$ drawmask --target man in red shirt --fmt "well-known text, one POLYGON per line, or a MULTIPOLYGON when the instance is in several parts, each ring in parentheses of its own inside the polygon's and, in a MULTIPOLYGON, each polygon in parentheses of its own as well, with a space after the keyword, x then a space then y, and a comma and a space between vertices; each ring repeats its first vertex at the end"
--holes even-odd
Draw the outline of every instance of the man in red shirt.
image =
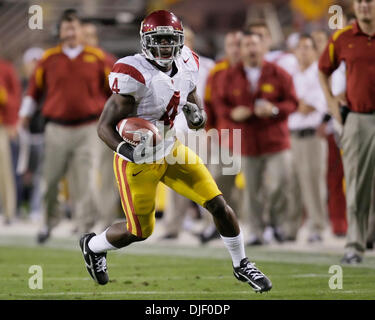
POLYGON ((319 62, 320 76, 322 87, 325 93, 330 110, 338 123, 342 124, 343 128, 340 140, 343 151, 343 160, 346 183, 346 193, 348 224, 346 251, 341 263, 360 263, 365 249, 369 214, 375 207, 370 204, 373 200, 375 179, 375 147, 374 143, 375 127, 375 0, 354 0, 354 9, 357 21, 333 34, 319 62), (348 108, 340 111, 338 102, 334 97, 330 88, 328 80, 333 71, 337 69, 342 61, 345 61, 347 70, 347 84, 346 97, 348 104, 348 108))
POLYGON ((9 224, 15 215, 16 207, 16 190, 14 178, 14 172, 12 162, 12 158, 10 146, 10 139, 15 139, 17 134, 16 127, 18 116, 18 111, 20 103, 21 93, 21 86, 13 66, 8 62, 0 60, 0 178, 0 201, 5 215, 4 224, 9 224))
POLYGON ((215 102, 216 112, 220 114, 218 128, 241 129, 241 141, 234 141, 230 135, 227 145, 231 148, 240 142, 242 158, 242 168, 245 175, 246 185, 246 196, 251 235, 248 244, 261 244, 263 232, 267 222, 272 226, 281 237, 281 222, 286 215, 288 206, 291 161, 289 133, 287 122, 288 115, 296 110, 298 104, 291 76, 277 65, 264 61, 264 48, 262 44, 260 35, 253 33, 245 33, 241 40, 241 52, 242 62, 225 71, 225 79, 215 102), (270 216, 268 221, 265 221, 264 210, 266 208, 270 216), (267 208, 262 205, 267 203, 267 208), (265 195, 267 202, 263 199, 265 195))
POLYGON ((99 118, 106 100, 106 96, 102 91, 110 91, 107 82, 107 74, 109 70, 106 65, 104 52, 98 48, 82 45, 82 32, 80 19, 74 10, 66 10, 60 21, 59 28, 61 44, 46 51, 30 80, 27 94, 23 101, 20 113, 21 117, 21 123, 25 126, 35 110, 38 103, 44 98, 42 113, 47 121, 45 132, 45 153, 43 174, 44 186, 45 214, 45 227, 38 236, 38 241, 43 242, 49 237, 51 229, 57 224, 57 198, 59 181, 65 176, 68 171, 72 174, 73 179, 71 183, 75 217, 80 231, 86 232, 94 223, 90 208, 90 192, 93 152, 93 141, 96 137, 96 122, 99 118))
MULTIPOLYGON (((345 236, 347 231, 346 208, 344 188, 344 173, 341 153, 334 134, 332 118, 328 113, 318 130, 318 134, 327 139, 328 147, 327 187, 328 191, 328 209, 332 232, 338 237, 345 236)), ((345 100, 345 89, 346 83, 345 78, 345 63, 342 63, 338 69, 333 74, 331 80, 333 94, 339 98, 345 100)), ((322 55, 328 42, 328 33, 324 30, 318 30, 312 31, 311 35, 316 43, 319 58, 322 55)), ((341 101, 340 105, 346 105, 346 101, 341 101)))

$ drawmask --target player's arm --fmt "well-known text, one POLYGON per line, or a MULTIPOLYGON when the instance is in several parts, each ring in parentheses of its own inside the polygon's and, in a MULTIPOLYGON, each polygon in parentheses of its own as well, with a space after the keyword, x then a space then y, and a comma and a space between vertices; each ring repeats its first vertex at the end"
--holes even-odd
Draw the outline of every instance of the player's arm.
POLYGON ((196 92, 196 87, 192 92, 190 92, 187 98, 187 104, 183 107, 183 111, 189 128, 192 129, 197 130, 205 127, 207 117, 202 104, 196 92))
POLYGON ((128 117, 134 110, 136 106, 135 100, 133 96, 127 95, 113 94, 107 101, 104 107, 104 109, 100 117, 97 130, 99 137, 114 151, 126 157, 131 160, 133 160, 134 147, 124 141, 117 131, 116 128, 117 123, 121 120, 128 117))

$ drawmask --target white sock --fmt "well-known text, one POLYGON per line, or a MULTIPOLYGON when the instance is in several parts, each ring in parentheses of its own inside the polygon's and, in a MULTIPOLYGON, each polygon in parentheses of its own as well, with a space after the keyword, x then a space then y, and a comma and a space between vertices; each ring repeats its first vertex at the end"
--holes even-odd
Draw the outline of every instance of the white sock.
POLYGON ((240 265, 241 260, 246 257, 244 243, 243 237, 241 231, 240 232, 236 237, 227 237, 221 236, 222 239, 232 258, 234 268, 235 267, 239 267, 240 265))
POLYGON ((110 244, 106 237, 106 233, 108 229, 108 227, 104 232, 91 238, 88 244, 90 250, 94 252, 95 253, 100 253, 105 252, 109 250, 114 250, 119 249, 110 244))

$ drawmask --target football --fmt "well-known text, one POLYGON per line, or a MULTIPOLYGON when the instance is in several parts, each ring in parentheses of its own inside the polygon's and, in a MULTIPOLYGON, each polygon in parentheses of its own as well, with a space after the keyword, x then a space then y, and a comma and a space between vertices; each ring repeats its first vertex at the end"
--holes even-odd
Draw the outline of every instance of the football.
POLYGON ((151 131, 153 135, 153 146, 157 145, 162 139, 158 129, 155 125, 151 123, 151 122, 141 118, 131 117, 133 118, 127 118, 122 120, 118 122, 116 128, 121 137, 127 142, 135 147, 139 143, 143 133, 147 133, 147 131, 151 131))

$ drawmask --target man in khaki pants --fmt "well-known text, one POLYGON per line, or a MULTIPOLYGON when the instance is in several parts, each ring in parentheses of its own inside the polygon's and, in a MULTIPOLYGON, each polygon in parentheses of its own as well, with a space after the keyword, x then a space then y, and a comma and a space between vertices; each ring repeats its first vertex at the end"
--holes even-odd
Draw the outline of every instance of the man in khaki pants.
POLYGON ((299 71, 294 74, 293 78, 299 103, 297 111, 289 116, 288 123, 291 134, 291 140, 293 163, 292 167, 293 173, 293 201, 285 223, 286 237, 290 240, 295 240, 302 221, 303 207, 308 215, 308 242, 318 242, 322 240, 322 233, 327 223, 327 186, 326 179, 327 157, 327 141, 318 135, 317 129, 321 125, 327 109, 325 98, 319 82, 316 45, 310 35, 301 35, 295 52, 299 63, 299 71))
POLYGON ((102 92, 106 87, 107 79, 105 55, 103 51, 98 48, 82 45, 82 32, 81 21, 74 10, 66 10, 60 19, 59 28, 61 43, 56 47, 46 50, 33 75, 30 80, 27 94, 23 101, 20 113, 22 125, 26 125, 44 94, 45 98, 42 108, 42 113, 47 122, 45 130, 45 152, 42 189, 45 204, 44 213, 45 218, 44 227, 38 235, 37 242, 42 243, 49 238, 51 230, 59 221, 57 203, 58 185, 60 181, 68 172, 72 173, 72 192, 74 207, 74 213, 78 226, 78 232, 88 232, 95 222, 90 203, 92 188, 92 165, 95 147, 93 142, 96 137, 96 122, 100 116, 105 98, 102 92))
MULTIPOLYGON (((15 214, 16 206, 16 197, 14 176, 13 172, 9 136, 8 138, 8 133, 4 126, 0 122, 0 201, 1 205, 4 215, 4 223, 9 224, 13 218, 15 214)), ((0 101, 0 113, 2 107, 0 101)), ((0 88, 0 96, 1 92, 2 88, 0 88)))
POLYGON ((5 215, 4 224, 10 224, 15 215, 16 207, 16 198, 15 179, 13 171, 12 158, 10 147, 10 139, 16 138, 16 124, 18 117, 17 117, 20 101, 21 87, 16 75, 15 71, 10 63, 0 60, 0 203, 5 215))
POLYGON ((354 0, 353 4, 357 21, 334 33, 320 59, 319 64, 321 85, 325 93, 328 105, 342 132, 340 140, 343 151, 343 161, 346 184, 346 192, 348 227, 346 248, 342 263, 353 264, 361 262, 365 251, 370 211, 375 209, 373 204, 375 187, 375 92, 374 88, 375 78, 375 0, 354 0), (346 77, 347 83, 346 99, 348 103, 348 108, 340 111, 338 104, 331 91, 328 80, 333 71, 339 67, 341 61, 345 61, 347 69, 346 77))

